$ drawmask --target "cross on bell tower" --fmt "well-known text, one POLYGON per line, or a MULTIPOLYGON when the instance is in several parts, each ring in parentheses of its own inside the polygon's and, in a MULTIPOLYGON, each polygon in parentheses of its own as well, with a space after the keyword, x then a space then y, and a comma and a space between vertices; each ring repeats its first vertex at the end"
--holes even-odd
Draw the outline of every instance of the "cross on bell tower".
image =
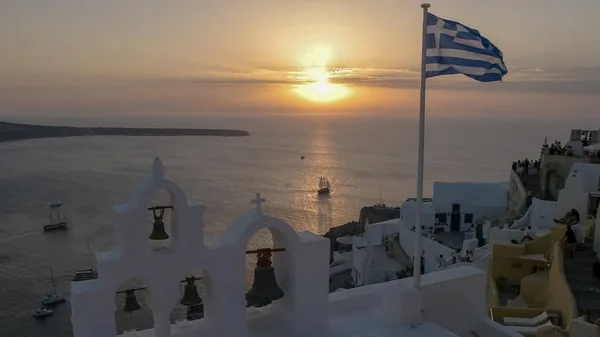
POLYGON ((256 193, 255 198, 250 201, 251 203, 255 204, 255 209, 257 213, 262 213, 261 206, 262 203, 266 202, 266 200, 265 198, 261 198, 260 193, 256 193))

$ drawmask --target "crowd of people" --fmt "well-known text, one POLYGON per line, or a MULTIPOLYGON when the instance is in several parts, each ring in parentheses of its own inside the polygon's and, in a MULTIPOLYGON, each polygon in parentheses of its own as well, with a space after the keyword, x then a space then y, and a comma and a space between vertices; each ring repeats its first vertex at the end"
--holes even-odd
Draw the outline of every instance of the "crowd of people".
MULTIPOLYGON (((570 145, 562 146, 561 142, 560 141, 556 141, 550 145, 546 144, 543 145, 541 150, 542 154, 551 155, 558 155, 573 156, 573 151, 571 146, 570 145)), ((585 142, 583 146, 587 146, 587 142, 585 142)))
POLYGON ((460 262, 474 262, 474 253, 470 250, 466 250, 464 254, 461 254, 461 249, 457 247, 450 257, 451 258, 445 258, 441 253, 438 259, 438 268, 443 267, 460 262))
POLYGON ((512 170, 516 172, 521 178, 527 177, 528 175, 532 175, 537 173, 539 169, 539 164, 540 166, 539 160, 531 161, 527 158, 526 159, 522 161, 520 160, 512 163, 512 170))

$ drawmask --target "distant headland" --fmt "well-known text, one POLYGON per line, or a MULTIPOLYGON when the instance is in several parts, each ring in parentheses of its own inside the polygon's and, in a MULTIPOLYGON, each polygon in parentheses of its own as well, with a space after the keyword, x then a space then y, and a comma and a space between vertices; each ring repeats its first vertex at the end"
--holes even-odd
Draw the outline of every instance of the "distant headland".
POLYGON ((234 137, 248 136, 249 132, 241 130, 215 129, 170 128, 134 128, 112 127, 84 127, 52 126, 34 125, 4 122, 0 122, 0 142, 40 138, 68 137, 91 136, 211 136, 234 137))

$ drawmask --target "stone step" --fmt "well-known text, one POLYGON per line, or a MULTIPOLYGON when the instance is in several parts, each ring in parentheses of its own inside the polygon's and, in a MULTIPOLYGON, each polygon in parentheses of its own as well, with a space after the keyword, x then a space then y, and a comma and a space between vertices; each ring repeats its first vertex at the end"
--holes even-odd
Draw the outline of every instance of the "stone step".
POLYGON ((596 254, 593 250, 592 241, 586 241, 585 246, 585 250, 580 252, 576 252, 574 257, 565 256, 564 261, 564 273, 572 293, 575 298, 578 307, 585 310, 600 311, 600 294, 590 290, 591 287, 600 288, 600 280, 593 277, 593 265, 597 260, 596 254))

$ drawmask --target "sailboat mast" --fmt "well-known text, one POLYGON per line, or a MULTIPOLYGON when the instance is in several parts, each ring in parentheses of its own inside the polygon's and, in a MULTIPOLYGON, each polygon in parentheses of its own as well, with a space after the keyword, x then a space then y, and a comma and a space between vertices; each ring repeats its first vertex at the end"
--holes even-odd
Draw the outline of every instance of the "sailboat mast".
POLYGON ((89 256, 92 268, 93 270, 94 268, 94 260, 95 262, 93 255, 90 244, 89 245, 89 240, 87 243, 89 256))
POLYGON ((53 271, 51 267, 50 270, 51 276, 53 288, 53 292, 56 293, 55 280, 54 281, 53 271))

